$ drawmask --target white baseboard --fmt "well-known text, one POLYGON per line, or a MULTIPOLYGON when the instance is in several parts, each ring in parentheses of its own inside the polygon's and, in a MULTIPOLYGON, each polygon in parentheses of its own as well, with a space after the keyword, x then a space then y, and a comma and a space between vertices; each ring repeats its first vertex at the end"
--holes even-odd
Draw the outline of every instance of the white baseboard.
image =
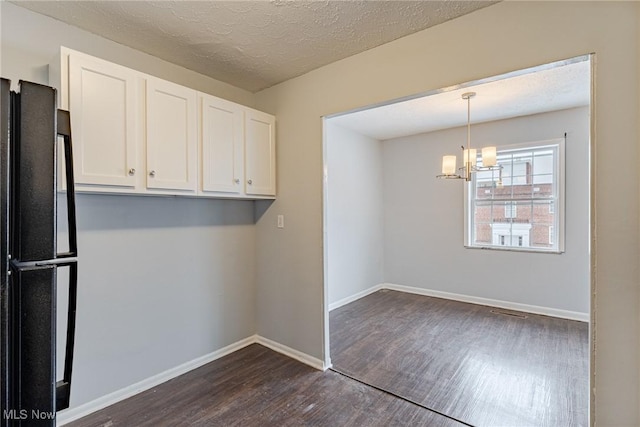
POLYGON ((256 336, 256 343, 257 343, 277 352, 308 365, 316 369, 324 371, 330 368, 332 366, 326 366, 323 361, 307 354, 294 349, 269 339, 260 336, 256 336))
POLYGON ((154 387, 197 368, 250 345, 256 343, 322 371, 329 369, 331 365, 325 365, 321 360, 269 339, 257 335, 253 335, 230 345, 160 373, 136 383, 113 392, 87 403, 58 412, 56 419, 56 425, 61 426, 76 420, 111 405, 154 387))
POLYGON ((545 307, 505 301, 465 295, 427 289, 412 287, 389 283, 382 283, 379 288, 392 290, 416 294, 446 299, 476 304, 502 308, 519 311, 578 321, 589 322, 589 313, 576 312, 545 307))
POLYGON ((336 309, 366 296, 375 292, 382 289, 383 284, 379 284, 370 288, 357 293, 353 295, 329 304, 329 311, 336 309))
POLYGON ((225 347, 160 373, 136 383, 113 392, 87 403, 61 411, 57 415, 56 425, 60 426, 78 419, 111 405, 156 386, 176 377, 213 361, 245 347, 256 342, 256 336, 251 336, 225 347))
POLYGON ((380 290, 385 289, 422 295, 458 301, 519 311, 578 321, 589 322, 589 313, 577 312, 519 303, 458 294, 422 288, 413 287, 390 283, 382 283, 353 295, 330 304, 329 305, 329 311, 333 310, 357 300, 380 290))

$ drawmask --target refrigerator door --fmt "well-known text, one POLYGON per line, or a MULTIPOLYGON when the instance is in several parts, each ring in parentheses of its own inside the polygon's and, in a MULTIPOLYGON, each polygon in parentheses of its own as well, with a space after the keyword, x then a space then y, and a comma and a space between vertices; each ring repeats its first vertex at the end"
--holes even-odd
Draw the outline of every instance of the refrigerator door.
POLYGON ((17 391, 14 407, 18 409, 18 420, 22 414, 27 414, 20 424, 27 425, 51 425, 55 419, 56 409, 55 350, 56 300, 56 267, 52 265, 14 268, 12 272, 13 308, 19 315, 14 317, 15 340, 13 344, 14 356, 14 385, 17 391))
POLYGON ((32 83, 20 81, 19 117, 18 132, 13 134, 19 136, 13 144, 13 194, 11 199, 12 221, 12 244, 11 253, 13 260, 24 262, 54 259, 56 254, 56 145, 57 139, 56 124, 56 91, 52 88, 32 83))

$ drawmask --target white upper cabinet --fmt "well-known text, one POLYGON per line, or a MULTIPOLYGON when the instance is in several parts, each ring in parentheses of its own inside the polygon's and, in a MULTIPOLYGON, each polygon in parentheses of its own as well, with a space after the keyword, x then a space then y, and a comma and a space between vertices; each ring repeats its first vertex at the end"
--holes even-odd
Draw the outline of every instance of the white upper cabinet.
MULTIPOLYGON (((58 58, 50 66, 50 83, 59 88, 60 107, 70 111, 74 153, 74 172, 77 192, 159 195, 176 195, 223 198, 270 199, 275 198, 275 117, 189 88, 63 47, 58 58)), ((64 165, 60 162, 60 176, 64 176, 64 165)), ((60 180, 60 190, 64 190, 64 180, 60 180)))
POLYGON ((275 196, 276 192, 275 147, 275 117, 265 113, 250 109, 246 109, 245 114, 245 161, 246 193, 250 195, 271 196, 275 196))
POLYGON ((234 194, 242 194, 244 187, 244 135, 243 110, 240 105, 208 95, 202 94, 201 99, 201 187, 201 192, 216 192, 234 194))
POLYGON ((204 194, 216 194, 223 196, 258 198, 275 196, 275 117, 252 109, 207 95, 201 94, 201 175, 202 179, 200 191, 204 194))
POLYGON ((147 150, 146 185, 148 189, 181 190, 195 192, 197 180, 197 137, 196 94, 195 90, 191 89, 149 76, 147 80, 146 101, 146 146, 147 150))
POLYGON ((75 179, 78 184, 101 185, 133 188, 136 183, 136 170, 138 163, 136 152, 137 135, 135 114, 138 108, 137 93, 137 81, 135 73, 123 67, 82 55, 71 55, 69 59, 69 105, 73 135, 74 151, 74 171, 75 179))

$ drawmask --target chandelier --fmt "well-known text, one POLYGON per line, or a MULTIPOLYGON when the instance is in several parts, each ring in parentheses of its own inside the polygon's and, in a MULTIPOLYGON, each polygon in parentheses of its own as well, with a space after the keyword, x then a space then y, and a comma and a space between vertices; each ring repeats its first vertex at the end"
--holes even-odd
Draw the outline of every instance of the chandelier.
POLYGON ((471 128, 470 115, 470 100, 477 94, 474 92, 467 92, 462 94, 462 99, 467 101, 467 147, 462 146, 463 154, 463 167, 457 168, 457 155, 447 155, 443 156, 442 167, 442 174, 436 176, 437 178, 446 179, 463 179, 470 182, 472 178, 472 173, 480 171, 501 170, 501 166, 497 165, 497 152, 495 146, 481 148, 482 166, 477 166, 477 150, 471 147, 471 136, 470 132, 471 128))

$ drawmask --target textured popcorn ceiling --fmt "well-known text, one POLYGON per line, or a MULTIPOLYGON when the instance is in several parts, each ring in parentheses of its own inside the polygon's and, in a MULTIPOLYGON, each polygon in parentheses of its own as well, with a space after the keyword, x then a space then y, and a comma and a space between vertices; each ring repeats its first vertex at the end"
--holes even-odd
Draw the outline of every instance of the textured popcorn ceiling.
POLYGON ((112 40, 250 91, 258 91, 327 64, 468 13, 494 3, 489 1, 294 1, 271 0, 267 1, 16 1, 18 5, 49 16, 112 40))
POLYGON ((505 78, 491 78, 486 82, 462 88, 456 88, 425 96, 337 116, 330 119, 333 123, 379 140, 384 140, 465 125, 467 121, 467 101, 462 99, 461 95, 466 92, 476 92, 476 96, 471 99, 471 123, 478 123, 590 105, 591 83, 590 62, 581 57, 585 60, 558 66, 554 64, 514 73, 515 75, 505 78))

